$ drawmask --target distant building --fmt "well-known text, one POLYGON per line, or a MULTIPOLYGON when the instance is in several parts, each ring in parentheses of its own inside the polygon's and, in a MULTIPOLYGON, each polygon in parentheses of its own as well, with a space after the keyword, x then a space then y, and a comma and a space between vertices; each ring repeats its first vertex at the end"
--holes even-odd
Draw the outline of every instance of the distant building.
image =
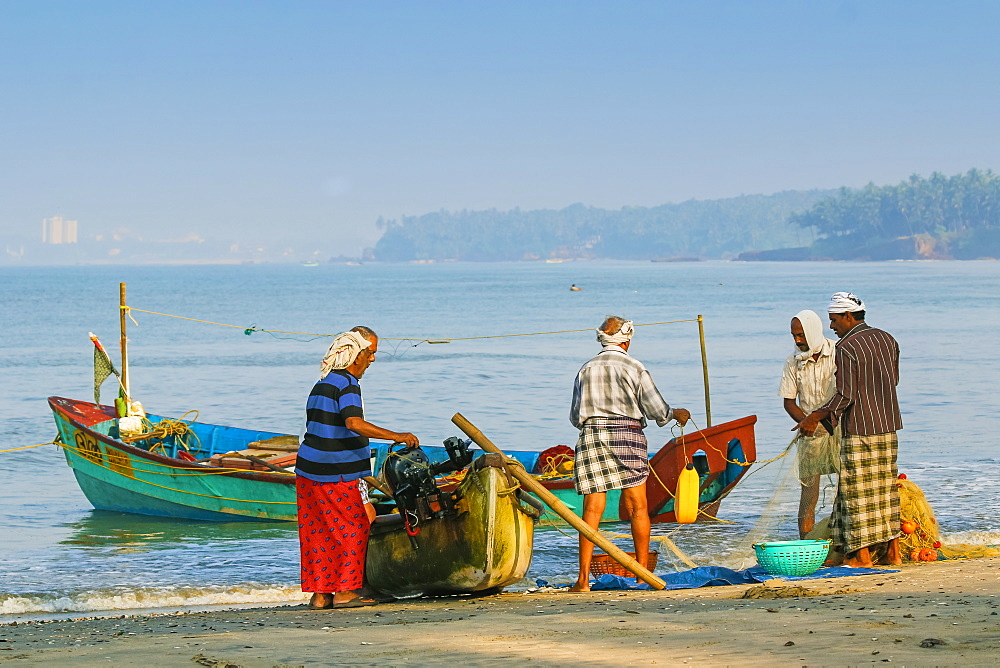
POLYGON ((66 220, 60 216, 54 216, 54 217, 43 219, 42 224, 42 242, 50 244, 75 244, 78 240, 78 235, 77 231, 78 221, 74 220, 66 220))

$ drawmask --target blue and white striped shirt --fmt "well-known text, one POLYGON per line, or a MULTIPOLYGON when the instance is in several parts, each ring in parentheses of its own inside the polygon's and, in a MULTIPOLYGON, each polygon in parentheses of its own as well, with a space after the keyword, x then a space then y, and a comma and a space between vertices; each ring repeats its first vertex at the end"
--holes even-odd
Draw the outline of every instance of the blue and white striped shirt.
POLYGON ((345 370, 334 370, 314 385, 307 402, 306 432, 298 452, 295 471, 297 475, 318 482, 350 482, 371 474, 369 440, 346 427, 346 420, 351 417, 364 418, 359 381, 345 370))

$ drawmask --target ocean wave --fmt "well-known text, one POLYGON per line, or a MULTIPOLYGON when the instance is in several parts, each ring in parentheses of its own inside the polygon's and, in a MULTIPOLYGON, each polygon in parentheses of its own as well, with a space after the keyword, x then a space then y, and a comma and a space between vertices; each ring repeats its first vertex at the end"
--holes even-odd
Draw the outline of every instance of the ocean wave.
POLYGON ((976 531, 967 531, 944 534, 941 537, 942 542, 946 544, 958 544, 975 545, 996 546, 1000 545, 1000 531, 976 531))
POLYGON ((118 588, 78 592, 69 594, 49 593, 0 594, 0 615, 17 615, 37 613, 96 612, 126 610, 268 603, 278 603, 297 604, 306 602, 305 596, 297 586, 258 584, 196 587, 151 587, 126 589, 118 588))

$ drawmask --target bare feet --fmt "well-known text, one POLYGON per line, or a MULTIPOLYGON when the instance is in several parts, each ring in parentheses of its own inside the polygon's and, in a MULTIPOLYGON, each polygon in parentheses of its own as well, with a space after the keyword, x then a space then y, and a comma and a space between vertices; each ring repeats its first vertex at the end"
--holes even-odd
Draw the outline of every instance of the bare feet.
POLYGON ((591 591, 589 582, 578 582, 567 589, 570 592, 587 592, 591 591))

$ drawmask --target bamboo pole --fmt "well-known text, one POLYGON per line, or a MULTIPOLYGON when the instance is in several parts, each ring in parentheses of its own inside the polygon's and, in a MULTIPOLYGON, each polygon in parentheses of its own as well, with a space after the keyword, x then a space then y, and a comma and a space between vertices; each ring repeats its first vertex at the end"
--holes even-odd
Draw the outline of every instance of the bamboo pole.
POLYGON ((125 396, 124 398, 126 402, 131 401, 128 364, 126 326, 127 313, 126 300, 126 283, 122 282, 120 285, 120 338, 121 360, 121 381, 125 396))
POLYGON ((712 426, 708 365, 704 328, 704 321, 703 316, 699 314, 697 318, 703 369, 704 389, 707 428, 712 426))
MULTIPOLYGON (((561 501, 524 470, 523 466, 507 466, 510 473, 520 482, 522 487, 536 495, 583 536, 605 551, 608 555, 640 579, 649 584, 655 589, 664 590, 666 586, 664 581, 642 566, 623 551, 605 538, 596 530, 588 525, 561 501)), ((485 451, 506 456, 503 452, 494 444, 477 428, 460 413, 456 413, 451 420, 485 451)))

